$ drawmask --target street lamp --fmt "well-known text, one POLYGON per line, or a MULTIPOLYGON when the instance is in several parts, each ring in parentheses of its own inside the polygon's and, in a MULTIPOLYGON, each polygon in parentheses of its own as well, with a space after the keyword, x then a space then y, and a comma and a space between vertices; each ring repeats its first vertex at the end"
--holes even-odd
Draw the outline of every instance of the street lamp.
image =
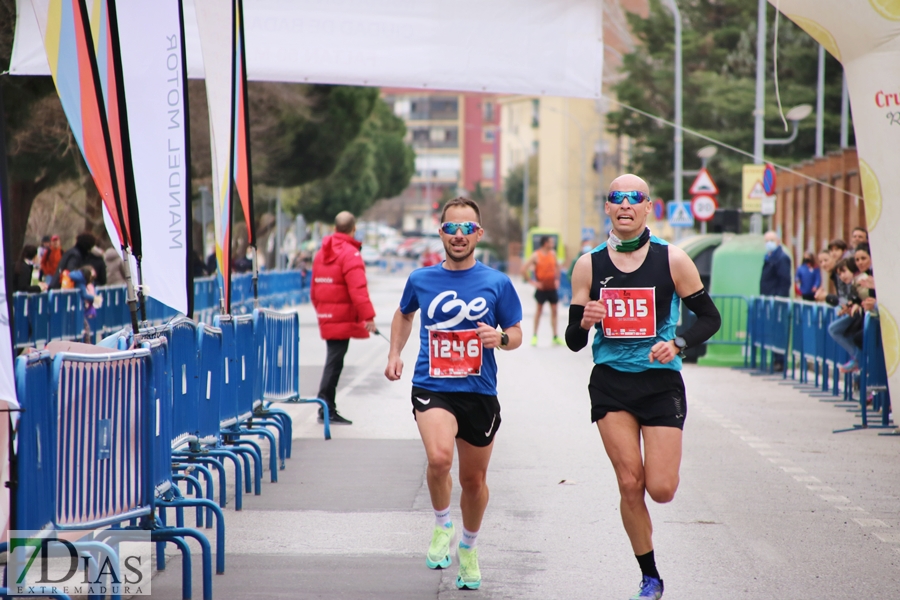
POLYGON ((791 122, 793 127, 790 137, 779 139, 769 139, 763 138, 761 142, 765 145, 785 145, 791 143, 797 138, 799 129, 799 122, 809 116, 814 108, 809 104, 800 104, 790 109, 784 117, 791 122))
MULTIPOLYGON (((682 129, 683 121, 682 47, 682 22, 680 13, 675 0, 666 0, 666 4, 674 14, 675 40, 674 90, 675 94, 674 137, 674 200, 679 201, 683 200, 683 133, 682 129)), ((764 4, 767 0, 761 0, 764 4)))
POLYGON ((717 152, 717 146, 713 145, 708 145, 699 149, 696 153, 697 157, 701 159, 701 168, 706 168, 708 162, 717 152))

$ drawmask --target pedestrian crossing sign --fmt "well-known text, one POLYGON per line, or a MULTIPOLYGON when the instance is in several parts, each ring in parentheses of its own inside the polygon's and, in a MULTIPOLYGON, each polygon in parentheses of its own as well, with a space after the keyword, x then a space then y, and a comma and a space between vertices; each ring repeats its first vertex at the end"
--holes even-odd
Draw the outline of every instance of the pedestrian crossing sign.
POLYGON ((673 201, 667 202, 667 216, 669 223, 672 227, 694 227, 694 218, 691 210, 689 201, 673 201))

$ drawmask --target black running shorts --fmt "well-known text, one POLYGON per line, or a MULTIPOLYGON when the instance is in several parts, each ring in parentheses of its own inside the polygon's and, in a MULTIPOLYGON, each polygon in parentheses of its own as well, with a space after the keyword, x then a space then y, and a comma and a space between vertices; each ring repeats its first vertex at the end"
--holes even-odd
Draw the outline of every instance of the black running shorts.
POLYGON ((558 291, 555 289, 551 290, 537 290, 534 297, 538 304, 543 304, 548 301, 551 304, 557 304, 559 301, 558 291))
POLYGON ((457 437, 476 447, 485 447, 491 444, 501 423, 500 406, 497 396, 465 392, 436 392, 413 386, 411 396, 414 418, 417 411, 424 411, 434 408, 442 408, 456 416, 458 427, 457 437))
POLYGON ((595 422, 604 418, 608 412, 625 411, 635 416, 642 426, 659 426, 683 428, 687 410, 687 404, 683 380, 680 372, 672 369, 664 368, 654 368, 635 373, 618 371, 606 365, 595 365, 590 378, 589 389, 591 401, 591 421, 595 422))

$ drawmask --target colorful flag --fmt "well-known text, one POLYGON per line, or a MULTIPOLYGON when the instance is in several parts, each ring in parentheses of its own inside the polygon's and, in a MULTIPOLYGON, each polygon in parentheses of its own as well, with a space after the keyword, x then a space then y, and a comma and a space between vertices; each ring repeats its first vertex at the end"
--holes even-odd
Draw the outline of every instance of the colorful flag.
POLYGON ((234 53, 234 114, 235 118, 234 127, 233 170, 236 190, 243 210, 248 232, 248 244, 255 247, 255 224, 253 214, 253 201, 250 156, 248 94, 247 96, 247 77, 243 11, 242 0, 235 0, 234 9, 234 34, 235 38, 234 53))
POLYGON ((130 232, 130 222, 135 221, 135 231, 139 228, 136 211, 131 213, 126 202, 130 171, 130 154, 124 150, 123 140, 124 104, 122 100, 120 70, 115 39, 110 33, 108 3, 100 2, 95 42, 85 0, 31 0, 43 39, 50 70, 69 124, 105 206, 114 223, 116 236, 124 246, 133 247, 134 240, 130 232))
POLYGON ((241 175, 249 190, 249 152, 236 150, 238 137, 241 136, 246 147, 246 127, 238 128, 239 114, 246 115, 245 84, 238 84, 238 72, 243 70, 243 54, 238 46, 240 25, 238 0, 196 0, 195 9, 204 64, 209 115, 212 164, 213 210, 219 287, 225 312, 230 312, 231 290, 231 226, 236 167, 241 163, 235 159, 242 158, 241 175))

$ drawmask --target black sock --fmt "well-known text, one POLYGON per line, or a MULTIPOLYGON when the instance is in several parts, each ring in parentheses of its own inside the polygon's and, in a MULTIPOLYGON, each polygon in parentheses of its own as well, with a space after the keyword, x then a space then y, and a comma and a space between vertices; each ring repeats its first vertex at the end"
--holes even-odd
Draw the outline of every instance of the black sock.
POLYGON ((661 579, 655 564, 654 550, 641 556, 635 555, 639 564, 642 574, 642 575, 652 577, 656 579, 661 579))

